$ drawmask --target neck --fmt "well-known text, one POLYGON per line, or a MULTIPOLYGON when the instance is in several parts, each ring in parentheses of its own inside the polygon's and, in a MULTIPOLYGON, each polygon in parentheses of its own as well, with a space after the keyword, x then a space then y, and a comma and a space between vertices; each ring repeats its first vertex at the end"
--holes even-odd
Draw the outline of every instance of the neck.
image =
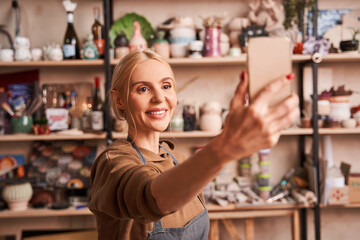
POLYGON ((158 154, 159 150, 159 132, 155 132, 145 133, 139 130, 136 132, 132 129, 129 128, 129 134, 128 132, 129 137, 133 140, 135 144, 139 147, 147 149, 157 154, 158 154))

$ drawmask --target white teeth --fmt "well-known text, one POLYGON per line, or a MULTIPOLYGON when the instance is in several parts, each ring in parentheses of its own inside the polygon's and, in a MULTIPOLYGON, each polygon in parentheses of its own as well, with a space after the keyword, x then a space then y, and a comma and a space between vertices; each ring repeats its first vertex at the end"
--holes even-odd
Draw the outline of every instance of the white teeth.
POLYGON ((166 113, 165 112, 165 110, 161 110, 163 111, 152 112, 148 112, 148 114, 158 115, 166 113))

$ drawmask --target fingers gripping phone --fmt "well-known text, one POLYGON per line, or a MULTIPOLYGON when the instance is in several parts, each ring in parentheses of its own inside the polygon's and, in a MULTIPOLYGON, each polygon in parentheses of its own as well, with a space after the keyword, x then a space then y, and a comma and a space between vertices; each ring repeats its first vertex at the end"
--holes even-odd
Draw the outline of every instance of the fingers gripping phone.
MULTIPOLYGON (((249 39, 247 57, 247 67, 249 79, 249 94, 250 102, 252 102, 263 88, 271 82, 292 72, 291 47, 290 41, 288 38, 278 37, 258 37, 249 39)), ((275 94, 269 104, 271 107, 281 102, 291 95, 291 84, 288 84, 275 94)))

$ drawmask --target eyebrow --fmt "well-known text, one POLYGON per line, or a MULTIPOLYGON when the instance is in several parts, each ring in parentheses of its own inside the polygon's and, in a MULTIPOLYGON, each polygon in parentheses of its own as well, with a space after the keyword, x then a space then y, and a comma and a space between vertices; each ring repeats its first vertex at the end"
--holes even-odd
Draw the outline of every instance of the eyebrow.
MULTIPOLYGON (((149 85, 149 82, 145 81, 139 81, 134 83, 130 86, 132 87, 139 84, 149 85)), ((171 80, 173 82, 175 81, 170 77, 166 77, 162 78, 159 82, 163 82, 167 80, 171 80)))

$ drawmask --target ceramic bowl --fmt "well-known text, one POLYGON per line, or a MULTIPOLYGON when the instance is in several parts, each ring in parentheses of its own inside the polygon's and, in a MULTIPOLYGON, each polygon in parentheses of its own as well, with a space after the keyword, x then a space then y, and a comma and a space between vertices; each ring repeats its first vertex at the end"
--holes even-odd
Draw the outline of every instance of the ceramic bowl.
POLYGON ((356 51, 358 50, 359 42, 358 40, 349 40, 345 41, 341 41, 340 44, 340 48, 342 52, 352 51, 356 51))
POLYGON ((203 41, 199 40, 195 40, 197 41, 193 41, 189 43, 189 50, 194 51, 201 52, 203 48, 203 41))
POLYGON ((351 117, 350 104, 348 103, 341 103, 343 102, 337 103, 331 102, 330 105, 330 110, 329 117, 332 118, 341 120, 343 119, 347 119, 351 117))
POLYGON ((188 43, 172 43, 170 46, 171 57, 172 56, 174 58, 179 58, 186 57, 188 52, 188 43))
POLYGON ((196 32, 195 29, 191 28, 183 27, 178 27, 180 28, 175 28, 170 31, 170 34, 171 38, 193 38, 195 41, 196 36, 196 32))
POLYGON ((342 120, 342 122, 341 123, 342 127, 347 128, 355 128, 357 126, 357 122, 356 119, 352 118, 347 119, 342 120))
POLYGON ((221 55, 223 56, 227 56, 229 52, 230 48, 230 43, 228 42, 222 42, 220 43, 220 47, 221 55))
POLYGON ((14 51, 11 49, 4 49, 0 50, 0 61, 5 62, 12 62, 14 59, 14 51))

